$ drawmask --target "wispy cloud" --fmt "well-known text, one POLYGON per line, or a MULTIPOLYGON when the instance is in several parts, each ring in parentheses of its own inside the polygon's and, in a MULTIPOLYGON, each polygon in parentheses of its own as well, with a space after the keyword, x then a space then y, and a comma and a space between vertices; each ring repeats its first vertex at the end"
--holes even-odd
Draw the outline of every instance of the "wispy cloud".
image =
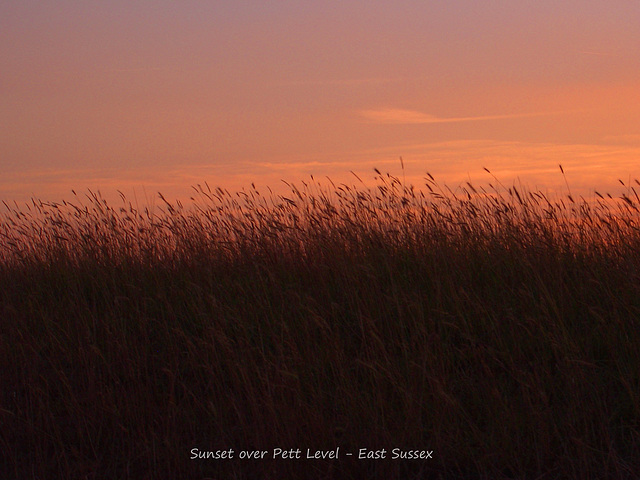
POLYGON ((359 112, 360 116, 372 123, 385 124, 427 124, 448 123, 495 120, 531 117, 561 114, 573 112, 574 111, 557 111, 492 115, 464 117, 439 117, 418 111, 388 108, 383 109, 363 110, 359 112))
POLYGON ((636 145, 640 145, 640 134, 626 134, 624 135, 609 135, 602 138, 602 141, 608 143, 621 144, 636 145))

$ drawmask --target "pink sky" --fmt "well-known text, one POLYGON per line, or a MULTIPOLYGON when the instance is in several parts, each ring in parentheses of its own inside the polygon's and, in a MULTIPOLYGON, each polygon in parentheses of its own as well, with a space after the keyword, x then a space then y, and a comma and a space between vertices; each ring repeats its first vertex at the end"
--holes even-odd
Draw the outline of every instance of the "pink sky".
POLYGON ((517 180, 538 188, 559 188, 565 183, 556 165, 562 163, 571 186, 616 191, 617 178, 640 177, 640 3, 627 1, 465 1, 329 2, 169 1, 69 1, 9 2, 0 3, 0 199, 23 201, 33 196, 45 199, 69 198, 71 189, 100 189, 108 198, 118 190, 152 197, 158 189, 168 197, 187 198, 190 185, 207 182, 234 190, 250 184, 268 185, 315 176, 346 179, 352 169, 366 180, 373 177, 373 167, 399 174, 399 157, 403 156, 408 180, 419 186, 426 172, 452 185, 469 180, 487 182, 486 166, 506 184, 517 180))

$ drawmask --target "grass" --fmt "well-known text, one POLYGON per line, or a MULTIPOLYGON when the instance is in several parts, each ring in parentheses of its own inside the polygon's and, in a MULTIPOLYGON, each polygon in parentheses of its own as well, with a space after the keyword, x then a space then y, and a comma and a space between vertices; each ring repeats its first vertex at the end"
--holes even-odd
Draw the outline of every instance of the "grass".
POLYGON ((567 196, 554 198, 518 187, 440 187, 429 174, 421 191, 377 171, 375 187, 313 182, 291 185, 289 195, 261 194, 254 188, 235 193, 197 185, 190 206, 164 200, 158 207, 138 209, 125 199, 115 208, 94 193, 61 204, 36 201, 22 208, 5 205, 0 230, 0 474, 2 478, 138 479, 143 478, 343 478, 485 478, 489 479, 636 478, 640 465, 640 202, 633 184, 618 198, 597 193, 592 201, 567 196), (190 460, 192 447, 203 451, 297 449, 331 449, 341 447, 340 460, 190 460), (358 460, 343 453, 360 449, 434 450, 430 460, 358 460))

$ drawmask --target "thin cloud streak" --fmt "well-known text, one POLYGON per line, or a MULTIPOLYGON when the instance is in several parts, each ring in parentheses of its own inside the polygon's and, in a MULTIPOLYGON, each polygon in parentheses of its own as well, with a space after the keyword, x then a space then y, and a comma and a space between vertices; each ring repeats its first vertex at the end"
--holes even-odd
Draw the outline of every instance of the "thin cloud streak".
POLYGON ((311 175, 323 182, 326 175, 336 184, 353 182, 352 170, 369 186, 374 186, 373 167, 397 176, 401 171, 399 156, 403 156, 407 183, 423 187, 425 171, 433 174, 439 182, 453 186, 469 181, 475 182, 492 181, 481 167, 488 167, 505 185, 519 178, 525 186, 560 191, 564 188, 565 181, 558 168, 559 163, 563 166, 574 193, 587 195, 595 188, 601 191, 618 192, 618 178, 640 178, 637 160, 640 156, 640 144, 583 144, 539 143, 485 139, 464 139, 428 143, 415 143, 395 144, 373 149, 337 152, 328 160, 320 160, 313 156, 302 156, 296 160, 288 156, 263 159, 245 160, 237 164, 185 164, 164 170, 143 166, 126 169, 93 169, 89 168, 67 169, 36 169, 25 172, 14 172, 0 179, 0 200, 26 202, 32 197, 56 201, 70 198, 72 189, 79 193, 89 188, 102 193, 109 202, 118 205, 121 201, 118 191, 123 191, 128 198, 152 204, 159 191, 168 199, 178 198, 188 203, 193 193, 192 186, 206 182, 212 187, 223 187, 231 192, 239 191, 253 183, 262 188, 270 186, 276 194, 289 192, 282 180, 293 183, 309 179, 311 175))
POLYGON ((451 123, 495 120, 532 117, 552 115, 557 115, 577 112, 577 110, 538 112, 514 114, 492 115, 465 117, 439 117, 418 111, 399 109, 379 109, 377 110, 363 110, 359 112, 359 115, 369 121, 370 123, 403 125, 404 124, 430 124, 451 123))

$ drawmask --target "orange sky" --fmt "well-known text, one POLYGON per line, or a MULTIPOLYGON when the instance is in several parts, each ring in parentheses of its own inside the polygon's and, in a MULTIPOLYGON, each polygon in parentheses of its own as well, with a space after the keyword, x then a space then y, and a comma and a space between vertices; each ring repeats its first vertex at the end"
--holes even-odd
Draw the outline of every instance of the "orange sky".
POLYGON ((506 184, 518 180, 532 187, 555 189, 565 184, 557 166, 562 163, 572 188, 616 191, 617 178, 640 177, 640 3, 627 1, 470 1, 324 2, 121 1, 69 1, 1 2, 0 13, 0 199, 23 201, 33 196, 45 199, 69 198, 71 189, 99 189, 108 197, 117 190, 151 197, 159 190, 169 197, 188 198, 190 185, 206 182, 233 190, 249 183, 279 185, 279 181, 327 175, 341 181, 352 171, 371 180, 374 168, 400 173, 399 156, 404 157, 407 179, 418 186, 427 171, 446 183, 489 181, 486 166, 506 184))

